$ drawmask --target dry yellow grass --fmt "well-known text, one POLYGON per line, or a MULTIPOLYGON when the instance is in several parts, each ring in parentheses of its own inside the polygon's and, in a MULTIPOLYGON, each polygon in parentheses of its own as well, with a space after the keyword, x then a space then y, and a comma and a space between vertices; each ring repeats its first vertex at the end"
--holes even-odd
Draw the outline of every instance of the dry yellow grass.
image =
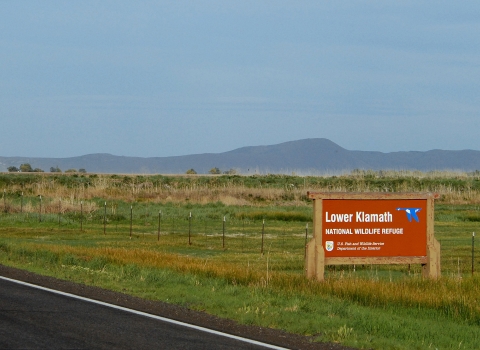
POLYGON ((453 172, 434 172, 428 173, 400 171, 396 172, 371 172, 366 171, 340 177, 328 178, 319 185, 315 178, 294 178, 296 183, 284 183, 287 179, 281 177, 272 180, 272 184, 262 182, 262 178, 237 177, 233 179, 218 177, 207 178, 197 177, 163 177, 160 182, 152 176, 124 176, 98 175, 88 178, 88 182, 70 183, 64 184, 51 175, 46 174, 33 183, 8 185, 4 188, 9 193, 24 192, 30 196, 40 196, 59 199, 70 203, 98 198, 109 200, 160 202, 184 203, 185 202, 204 204, 218 201, 227 205, 253 205, 258 206, 274 203, 278 205, 311 205, 306 198, 306 191, 359 192, 409 192, 414 191, 435 192, 441 195, 438 202, 452 204, 480 204, 480 190, 473 185, 479 175, 453 172), (461 181, 455 185, 451 184, 461 181))
MULTIPOLYGON (((89 214, 98 210, 98 204, 92 201, 79 201, 68 198, 64 199, 60 198, 47 198, 42 200, 42 214, 51 214, 75 212, 80 213, 82 209, 84 214, 89 214)), ((30 200, 26 200, 22 205, 9 203, 5 206, 2 202, 0 205, 0 211, 5 211, 11 213, 38 213, 40 209, 40 205, 38 202, 34 203, 30 200)))
POLYGON ((303 275, 271 270, 268 266, 269 254, 261 258, 243 255, 241 260, 237 259, 233 253, 227 253, 215 258, 202 258, 156 251, 150 248, 134 247, 93 247, 37 244, 31 243, 22 246, 31 251, 47 250, 59 255, 71 254, 87 261, 96 258, 102 258, 113 263, 122 265, 133 264, 142 267, 166 269, 208 277, 223 278, 233 284, 240 284, 264 288, 273 288, 287 293, 312 295, 317 294, 329 295, 346 299, 371 307, 383 307, 390 306, 422 308, 439 310, 447 316, 475 323, 480 322, 480 281, 478 277, 462 278, 445 277, 436 281, 423 279, 419 277, 390 281, 373 278, 359 278, 353 275, 328 278, 323 284, 305 279, 303 275))

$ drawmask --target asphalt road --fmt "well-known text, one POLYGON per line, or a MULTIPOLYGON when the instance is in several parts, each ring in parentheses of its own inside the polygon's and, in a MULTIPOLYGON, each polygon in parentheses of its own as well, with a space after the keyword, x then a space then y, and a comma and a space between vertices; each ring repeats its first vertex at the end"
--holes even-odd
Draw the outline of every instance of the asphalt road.
POLYGON ((266 349, 262 346, 184 326, 93 303, 0 279, 0 349, 7 349, 266 349))

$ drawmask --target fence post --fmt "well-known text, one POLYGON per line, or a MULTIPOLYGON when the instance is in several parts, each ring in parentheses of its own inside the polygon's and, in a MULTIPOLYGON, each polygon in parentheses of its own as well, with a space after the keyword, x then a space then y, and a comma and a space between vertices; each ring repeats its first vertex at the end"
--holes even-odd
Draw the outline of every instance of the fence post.
POLYGON ((58 214, 58 224, 60 228, 61 220, 61 199, 59 199, 59 203, 58 214))
POLYGON ((104 209, 104 218, 103 222, 104 230, 104 235, 106 235, 106 220, 107 208, 107 204, 105 200, 104 209))
POLYGON ((132 237, 132 229, 133 213, 133 206, 131 206, 130 215, 130 240, 132 237))
POLYGON ((472 277, 474 274, 474 252, 475 236, 475 232, 473 232, 472 235, 472 277))
POLYGON ((189 237, 188 241, 189 245, 193 244, 191 242, 191 223, 192 215, 190 211, 189 218, 189 237))
POLYGON ((43 221, 42 220, 41 218, 42 206, 42 197, 40 194, 40 203, 39 218, 39 222, 43 221))
POLYGON ((80 223, 80 231, 83 232, 83 199, 80 204, 81 204, 81 208, 80 223))
POLYGON ((243 219, 242 222, 242 234, 243 232, 242 239, 242 252, 244 251, 244 247, 245 235, 245 219, 243 219))
POLYGON ((23 190, 21 193, 21 214, 23 214, 23 190))
POLYGON ((159 211, 158 222, 158 226, 157 241, 159 241, 161 228, 161 210, 159 211))
POLYGON ((226 219, 224 215, 223 221, 222 238, 222 247, 224 250, 225 246, 225 227, 226 219))
POLYGON ((4 189, 3 197, 4 207, 4 212, 7 213, 6 198, 6 189, 4 189))
POLYGON ((205 242, 205 246, 208 242, 207 229, 207 219, 205 216, 204 223, 204 230, 205 242))
POLYGON ((146 204, 145 211, 145 216, 144 225, 147 226, 148 209, 148 204, 146 204))
POLYGON ((263 254, 264 248, 264 231, 265 225, 265 221, 263 218, 262 229, 261 245, 261 254, 263 254))

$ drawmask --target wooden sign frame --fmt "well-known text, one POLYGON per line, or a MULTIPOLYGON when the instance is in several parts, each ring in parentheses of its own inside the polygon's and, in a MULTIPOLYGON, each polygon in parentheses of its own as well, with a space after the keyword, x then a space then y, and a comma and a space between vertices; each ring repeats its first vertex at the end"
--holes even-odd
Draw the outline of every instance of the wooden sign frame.
MULTIPOLYGON (((314 237, 307 245, 305 266, 307 278, 315 278, 319 281, 324 281, 325 265, 382 264, 422 264, 422 275, 427 278, 435 279, 440 277, 441 273, 440 266, 440 243, 435 239, 434 232, 434 199, 439 197, 437 194, 429 193, 351 193, 329 192, 308 192, 308 197, 313 200, 313 205, 314 237), (426 242, 426 246, 421 255, 409 255, 407 247, 407 253, 400 256, 367 256, 354 256, 327 256, 323 242, 323 225, 326 219, 323 208, 324 202, 329 200, 342 201, 347 205, 349 200, 355 203, 362 203, 361 201, 372 203, 377 201, 380 206, 384 203, 396 201, 401 205, 402 201, 418 201, 425 202, 426 213, 422 214, 426 221, 426 237, 422 237, 422 242, 426 242)), ((345 215, 345 221, 353 220, 351 214, 338 214, 345 215)))

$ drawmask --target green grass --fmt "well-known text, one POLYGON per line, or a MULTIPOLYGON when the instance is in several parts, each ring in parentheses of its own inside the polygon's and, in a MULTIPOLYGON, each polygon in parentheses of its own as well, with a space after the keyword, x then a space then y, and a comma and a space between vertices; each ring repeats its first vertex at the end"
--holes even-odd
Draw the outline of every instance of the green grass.
MULTIPOLYGON (((250 324, 283 329, 287 331, 311 336, 318 341, 330 341, 367 349, 475 349, 480 342, 480 278, 472 275, 472 232, 477 232, 480 215, 478 173, 447 176, 435 174, 397 174, 358 171, 349 176, 335 177, 258 176, 178 177, 153 176, 41 175, 32 178, 7 174, 0 178, 8 190, 0 217, 0 263, 15 266, 39 273, 123 292, 154 300, 162 300, 250 324), (324 283, 306 280, 304 276, 305 233, 311 238, 312 205, 305 197, 307 189, 348 191, 441 191, 441 197, 435 205, 435 235, 441 244, 442 278, 437 281, 422 280, 420 265, 363 265, 328 266, 324 283), (40 203, 38 194, 42 194, 42 214, 37 213, 40 203), (81 214, 80 199, 88 209, 81 214), (25 211, 19 212, 23 202, 25 211)), ((476 271, 480 271, 479 259, 473 263, 476 271)))
MULTIPOLYGON (((340 266, 327 268, 327 282, 322 284, 305 280, 303 276, 304 260, 305 225, 303 221, 267 220, 264 241, 264 255, 260 254, 262 221, 242 219, 240 213, 249 212, 250 208, 213 205, 187 207, 152 205, 152 211, 163 210, 163 232, 157 241, 157 218, 134 216, 131 240, 129 219, 109 222, 104 236, 102 220, 93 217, 84 223, 84 231, 80 233, 78 221, 62 217, 59 224, 57 215, 45 215, 41 223, 36 216, 4 214, 0 215, 0 262, 39 273, 123 292, 150 299, 170 302, 249 324, 271 327, 311 336, 318 341, 331 341, 361 348, 384 349, 473 349, 480 340, 480 311, 477 306, 480 279, 469 277, 471 266, 471 233, 476 227, 476 222, 461 219, 475 210, 475 206, 438 206, 436 218, 436 236, 442 244, 442 280, 438 282, 421 280, 419 266, 379 266, 340 266), (231 215, 226 226, 226 248, 222 246, 223 216, 227 208, 231 215), (197 214, 189 227, 188 217, 190 210, 197 214), (474 299, 470 302, 462 302, 460 295, 474 299), (192 245, 187 245, 190 226, 192 245), (174 228, 172 213, 177 214, 174 228), (215 210, 221 212, 211 220, 215 210), (170 258, 177 262, 170 264, 170 258)), ((261 211, 276 213, 277 208, 266 208, 261 211)), ((296 208, 286 208, 285 212, 292 212, 296 208)))
POLYGON ((0 247, 0 260, 2 264, 12 265, 43 274, 118 291, 149 299, 166 301, 197 310, 205 311, 223 317, 233 319, 241 323, 283 329, 296 333, 310 335, 317 341, 339 342, 344 344, 363 348, 386 349, 474 349, 480 340, 478 324, 458 321, 446 316, 439 310, 414 307, 398 307, 394 305, 379 307, 369 307, 344 299, 329 295, 281 290, 260 285, 250 286, 232 282, 227 279, 212 277, 191 273, 181 273, 167 269, 150 268, 133 264, 119 264, 100 257, 89 259, 69 253, 65 254, 52 253, 48 250, 31 250, 24 248, 13 248, 3 243, 0 247))

